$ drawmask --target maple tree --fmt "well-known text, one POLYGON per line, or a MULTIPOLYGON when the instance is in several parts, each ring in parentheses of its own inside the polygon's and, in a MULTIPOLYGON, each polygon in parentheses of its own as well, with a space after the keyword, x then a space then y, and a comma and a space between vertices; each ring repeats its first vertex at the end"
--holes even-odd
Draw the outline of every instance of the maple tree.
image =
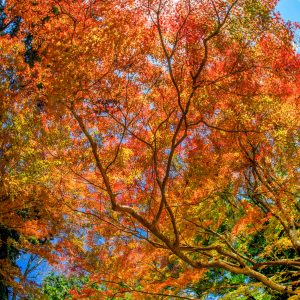
MULTIPOLYGON (((20 185, 18 177, 7 177, 10 186, 17 185, 21 192, 39 189, 39 219, 21 218, 18 232, 26 235, 25 228, 33 228, 43 237, 49 236, 46 223, 53 227, 51 235, 60 239, 57 244, 39 245, 46 257, 55 253, 65 259, 63 267, 75 272, 88 272, 91 283, 102 284, 105 288, 96 290, 87 285, 79 294, 73 290, 74 298, 120 297, 131 294, 133 298, 168 296, 187 299, 186 289, 198 287, 201 293, 212 292, 212 286, 202 289, 201 282, 212 270, 222 270, 222 276, 240 276, 238 281, 225 281, 233 289, 246 286, 292 297, 299 295, 299 239, 299 57, 293 45, 295 24, 286 24, 274 10, 277 0, 254 0, 108 1, 48 1, 8 0, 5 9, 8 20, 22 18, 15 36, 1 35, 2 61, 8 61, 19 83, 14 93, 4 80, 2 96, 11 107, 14 102, 17 116, 22 124, 17 135, 21 140, 11 154, 14 161, 22 159, 22 169, 11 169, 21 176, 27 175, 26 185, 20 185), (33 122, 38 124, 35 129, 30 126, 33 122)), ((15 215, 19 214, 14 201, 9 201, 9 211, 15 215)), ((11 219, 5 226, 12 229, 19 221, 11 219)))

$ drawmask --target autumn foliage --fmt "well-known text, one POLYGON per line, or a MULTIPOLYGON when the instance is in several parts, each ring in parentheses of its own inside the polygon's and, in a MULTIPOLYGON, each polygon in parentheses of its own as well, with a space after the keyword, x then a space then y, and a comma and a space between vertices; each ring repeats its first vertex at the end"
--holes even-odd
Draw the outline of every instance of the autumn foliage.
MULTIPOLYGON (((228 274, 244 276, 244 281, 228 287, 231 292, 258 289, 277 295, 286 295, 296 300, 300 292, 299 144, 299 121, 300 61, 294 45, 294 34, 297 24, 286 24, 274 10, 277 0, 167 0, 55 1, 7 0, 5 6, 5 21, 0 39, 1 79, 0 84, 1 104, 0 195, 1 201, 0 226, 10 232, 0 248, 10 244, 16 249, 43 256, 51 264, 72 274, 88 274, 89 282, 102 287, 97 289, 88 284, 80 291, 72 290, 73 299, 116 299, 131 295, 132 299, 152 299, 172 295, 184 298, 188 289, 194 289, 210 270, 221 270, 228 274), (16 19, 19 27, 11 32, 16 19)), ((8 256, 0 256, 0 280, 26 295, 29 284, 8 256)), ((222 292, 224 287, 213 286, 197 295, 202 299, 212 292, 222 292)))

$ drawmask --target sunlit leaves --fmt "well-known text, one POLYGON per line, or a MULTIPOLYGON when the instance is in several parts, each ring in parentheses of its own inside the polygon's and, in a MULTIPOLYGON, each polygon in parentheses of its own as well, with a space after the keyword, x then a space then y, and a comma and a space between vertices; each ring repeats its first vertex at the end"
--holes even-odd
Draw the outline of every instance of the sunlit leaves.
POLYGON ((17 199, 22 194, 26 200, 19 211, 9 202, 11 213, 17 216, 26 247, 30 250, 34 240, 55 238, 49 247, 51 255, 44 246, 38 251, 53 262, 55 250, 64 270, 89 274, 90 280, 104 286, 100 292, 88 287, 82 295, 76 290, 72 291, 73 297, 118 297, 123 294, 127 297, 152 297, 156 292, 163 296, 187 294, 188 287, 210 274, 204 272, 209 268, 222 269, 231 293, 233 289, 256 296, 259 290, 267 287, 283 294, 298 263, 293 261, 299 248, 299 203, 298 199, 299 161, 299 58, 292 45, 292 32, 273 11, 276 1, 142 1, 12 1, 7 1, 7 13, 23 16, 18 38, 1 37, 8 53, 1 58, 7 75, 0 90, 6 101, 7 128, 11 129, 13 146, 5 150, 12 162, 3 164, 7 173, 4 186, 9 188, 9 199, 17 199), (268 263, 277 265, 279 274, 274 275, 268 263), (287 280, 282 283, 285 274, 284 263, 289 265, 287 280), (29 49, 35 57, 26 61, 29 49), (30 43, 23 43, 30 36, 30 43))

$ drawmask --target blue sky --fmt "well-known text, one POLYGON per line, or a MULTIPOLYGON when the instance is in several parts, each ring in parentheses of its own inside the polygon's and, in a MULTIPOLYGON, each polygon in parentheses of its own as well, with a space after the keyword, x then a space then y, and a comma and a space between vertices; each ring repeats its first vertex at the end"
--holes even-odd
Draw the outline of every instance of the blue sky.
POLYGON ((278 11, 279 11, 284 19, 287 20, 300 22, 300 0, 280 0, 277 6, 278 11))
MULTIPOLYGON (((300 0, 280 0, 277 6, 277 9, 280 13, 283 18, 287 21, 298 22, 300 23, 300 0)), ((295 40, 295 42, 297 46, 297 52, 300 53, 300 30, 297 30, 295 40)))

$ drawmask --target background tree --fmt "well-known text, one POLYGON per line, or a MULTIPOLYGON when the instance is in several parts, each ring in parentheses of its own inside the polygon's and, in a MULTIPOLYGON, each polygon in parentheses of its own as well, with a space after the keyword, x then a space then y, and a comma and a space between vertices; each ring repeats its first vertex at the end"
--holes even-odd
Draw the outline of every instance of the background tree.
MULTIPOLYGON (((59 275, 52 273, 45 277, 42 285, 40 299, 58 300, 65 299, 72 299, 72 292, 79 291, 79 293, 84 285, 88 284, 88 278, 85 276, 77 277, 73 276, 69 277, 69 278, 63 275, 59 275)), ((32 299, 36 299, 34 294, 32 299)), ((93 287, 96 288, 96 286, 93 287)))

